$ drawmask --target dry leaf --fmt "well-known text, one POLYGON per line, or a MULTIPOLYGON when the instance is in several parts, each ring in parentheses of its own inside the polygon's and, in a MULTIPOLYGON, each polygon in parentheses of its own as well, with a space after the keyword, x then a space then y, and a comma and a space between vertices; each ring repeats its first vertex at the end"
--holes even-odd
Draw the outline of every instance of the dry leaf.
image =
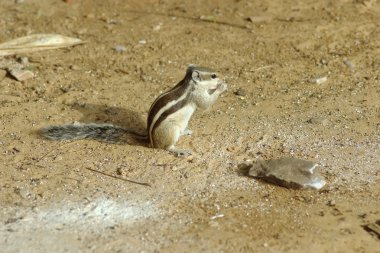
POLYGON ((84 43, 82 40, 75 38, 68 37, 56 34, 35 34, 19 38, 0 44, 0 56, 4 56, 17 54, 34 52, 43 50, 54 49, 60 48, 67 47, 84 43))

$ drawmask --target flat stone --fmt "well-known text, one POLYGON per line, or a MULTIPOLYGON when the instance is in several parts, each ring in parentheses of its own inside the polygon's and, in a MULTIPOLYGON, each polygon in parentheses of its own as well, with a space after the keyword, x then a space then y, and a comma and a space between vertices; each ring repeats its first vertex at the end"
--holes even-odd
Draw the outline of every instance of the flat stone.
POLYGON ((34 73, 28 70, 24 70, 15 68, 16 69, 11 69, 9 70, 9 74, 17 80, 20 81, 24 81, 26 80, 34 77, 34 73))
POLYGON ((315 171, 317 164, 313 162, 305 160, 294 158, 279 158, 281 159, 260 160, 253 164, 251 166, 248 173, 251 177, 259 178, 265 181, 282 186, 288 188, 293 188, 297 189, 304 188, 321 189, 326 183, 324 179, 315 171))

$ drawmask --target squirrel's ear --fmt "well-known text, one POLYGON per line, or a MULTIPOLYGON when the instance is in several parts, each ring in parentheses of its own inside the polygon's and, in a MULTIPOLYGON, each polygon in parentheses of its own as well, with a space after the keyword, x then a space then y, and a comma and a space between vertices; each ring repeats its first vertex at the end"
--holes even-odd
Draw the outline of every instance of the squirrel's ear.
POLYGON ((196 83, 197 82, 201 81, 200 73, 196 70, 194 70, 192 74, 192 81, 193 79, 196 83))

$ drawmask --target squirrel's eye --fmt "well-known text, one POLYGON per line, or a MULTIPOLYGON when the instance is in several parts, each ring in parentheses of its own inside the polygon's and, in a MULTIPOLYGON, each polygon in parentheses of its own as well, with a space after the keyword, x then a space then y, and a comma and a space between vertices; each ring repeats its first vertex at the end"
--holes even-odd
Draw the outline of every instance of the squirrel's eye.
POLYGON ((218 76, 216 74, 212 74, 211 77, 213 79, 214 79, 218 76))

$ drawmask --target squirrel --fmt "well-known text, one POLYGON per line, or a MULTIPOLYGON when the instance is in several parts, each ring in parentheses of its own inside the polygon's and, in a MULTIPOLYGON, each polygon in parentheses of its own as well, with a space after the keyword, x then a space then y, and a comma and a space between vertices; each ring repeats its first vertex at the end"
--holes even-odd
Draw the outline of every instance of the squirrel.
POLYGON ((227 90, 227 84, 223 80, 219 78, 216 72, 208 68, 190 65, 187 69, 185 77, 175 86, 162 94, 154 101, 149 110, 147 121, 147 134, 140 134, 128 129, 122 127, 109 124, 83 123, 77 123, 54 126, 50 126, 40 129, 39 133, 47 139, 56 140, 69 140, 92 139, 114 143, 117 143, 124 135, 131 135, 135 138, 149 141, 151 147, 156 148, 164 149, 178 156, 184 156, 191 155, 191 151, 178 149, 175 146, 178 140, 181 135, 190 135, 193 133, 187 127, 190 119, 197 108, 205 110, 214 104, 219 95, 227 90))

